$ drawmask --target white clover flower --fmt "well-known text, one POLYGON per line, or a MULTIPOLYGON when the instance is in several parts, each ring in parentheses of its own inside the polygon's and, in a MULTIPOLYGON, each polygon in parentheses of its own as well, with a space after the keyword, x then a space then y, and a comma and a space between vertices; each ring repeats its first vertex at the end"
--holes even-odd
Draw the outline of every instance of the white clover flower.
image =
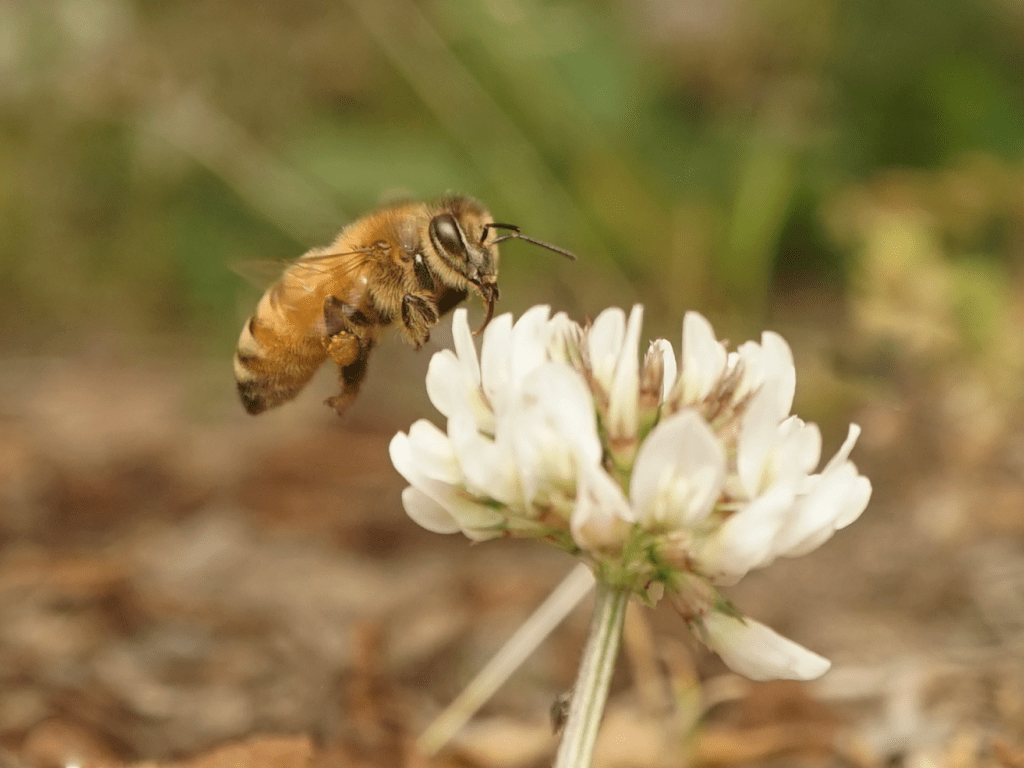
POLYGON ((711 325, 698 313, 688 312, 683 321, 681 360, 664 338, 651 342, 641 365, 638 352, 643 309, 636 305, 628 316, 620 309, 605 310, 586 328, 544 307, 534 307, 514 323, 507 313, 492 320, 477 354, 464 309, 453 316, 454 350, 435 354, 427 376, 428 395, 449 423, 445 432, 422 420, 391 441, 392 461, 410 484, 402 496, 407 513, 421 525, 440 534, 461 531, 474 540, 503 536, 541 537, 588 562, 601 579, 652 602, 664 591, 695 633, 735 670, 755 679, 818 677, 830 663, 741 614, 716 591, 781 556, 805 555, 858 517, 866 507, 872 488, 848 458, 860 431, 854 424, 840 450, 817 474, 822 440, 818 428, 790 414, 796 384, 791 350, 779 335, 769 332, 731 352, 715 338, 711 325))

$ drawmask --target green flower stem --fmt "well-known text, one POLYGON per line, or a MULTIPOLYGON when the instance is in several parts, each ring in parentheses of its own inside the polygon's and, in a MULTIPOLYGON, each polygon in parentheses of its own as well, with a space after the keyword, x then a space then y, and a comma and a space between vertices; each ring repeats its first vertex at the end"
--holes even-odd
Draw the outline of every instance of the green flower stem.
POLYGON ((564 731, 555 762, 555 768, 586 768, 590 766, 597 735, 603 712, 622 634, 625 614, 629 599, 629 591, 599 581, 596 592, 593 616, 588 640, 584 649, 564 731))

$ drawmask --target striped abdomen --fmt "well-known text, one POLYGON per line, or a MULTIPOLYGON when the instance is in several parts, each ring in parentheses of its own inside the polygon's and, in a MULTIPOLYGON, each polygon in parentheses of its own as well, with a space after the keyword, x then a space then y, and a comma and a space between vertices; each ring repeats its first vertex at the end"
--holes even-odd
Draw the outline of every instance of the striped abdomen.
POLYGON ((234 356, 234 369, 239 395, 246 410, 254 415, 292 399, 307 383, 328 356, 322 338, 315 331, 315 319, 322 302, 316 292, 301 296, 302 302, 299 306, 285 306, 281 299, 282 285, 278 284, 263 296, 255 313, 243 327, 234 356))

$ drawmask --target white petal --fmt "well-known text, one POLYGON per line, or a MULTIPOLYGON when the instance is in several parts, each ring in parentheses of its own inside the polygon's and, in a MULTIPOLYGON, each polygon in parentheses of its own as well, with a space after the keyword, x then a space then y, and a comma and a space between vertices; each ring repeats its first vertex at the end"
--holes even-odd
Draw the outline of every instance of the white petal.
MULTIPOLYGON (((429 365, 426 381, 428 395, 437 409, 447 417, 470 408, 475 411, 481 410, 477 403, 467 404, 467 396, 479 389, 480 373, 476 352, 468 322, 468 312, 463 308, 458 308, 453 315, 452 330, 456 351, 444 350, 434 354, 429 365)), ((475 399, 480 400, 480 395, 476 394, 475 399)))
POLYGON ((612 384, 609 393, 607 425, 609 435, 614 439, 635 437, 638 423, 639 368, 638 347, 643 315, 643 306, 638 304, 633 307, 629 316, 623 342, 620 349, 612 384))
POLYGON ((822 442, 820 431, 816 424, 804 422, 796 416, 791 416, 780 425, 778 431, 779 442, 774 460, 777 465, 776 476, 783 474, 793 476, 806 475, 814 471, 819 462, 822 442))
POLYGON ((411 485, 423 479, 413 462, 409 439, 405 433, 399 431, 392 439, 389 445, 389 454, 395 468, 411 485))
POLYGON ((570 529, 574 540, 582 548, 591 551, 621 548, 630 530, 633 519, 629 504, 617 483, 601 467, 590 467, 580 473, 575 507, 570 520, 570 529))
POLYGON ((828 540, 835 531, 848 525, 858 518, 866 507, 871 495, 870 480, 858 474, 856 466, 847 459, 860 432, 858 425, 851 425, 847 439, 834 457, 830 460, 821 474, 807 478, 803 491, 794 508, 794 513, 779 534, 776 546, 779 555, 794 557, 808 553, 828 540))
POLYGON ((831 469, 847 461, 852 450, 861 432, 859 425, 855 424, 850 424, 848 434, 843 444, 823 470, 823 474, 827 472, 831 469))
POLYGON ((594 321, 587 334, 587 346, 591 369, 596 380, 606 392, 610 389, 625 335, 626 319, 625 313, 620 308, 608 308, 600 313, 594 321))
POLYGON ((863 511, 870 497, 871 487, 867 478, 860 476, 852 462, 847 462, 814 478, 813 488, 797 502, 793 515, 778 537, 776 548, 779 555, 794 557, 809 553, 829 539, 835 531, 856 519, 863 511))
POLYGON ((403 506, 411 519, 425 529, 434 533, 445 534, 459 533, 459 526, 451 515, 424 493, 413 486, 409 486, 403 490, 402 495, 403 506))
POLYGON ((578 346, 580 342, 584 337, 583 330, 579 324, 569 318, 565 312, 560 312, 551 318, 548 324, 547 350, 549 359, 555 362, 564 362, 575 366, 581 360, 581 352, 578 346))
POLYGON ((527 375, 547 360, 547 327, 550 308, 544 305, 538 305, 527 310, 513 326, 511 340, 511 348, 505 352, 511 357, 512 388, 516 389, 527 375))
POLYGON ((689 311, 684 315, 683 328, 682 369, 680 376, 683 387, 684 402, 690 404, 703 400, 709 393, 724 373, 727 357, 726 349, 715 337, 713 329, 709 321, 697 312, 689 311))
POLYGON ((465 475, 467 487, 477 494, 486 496, 507 505, 511 505, 521 501, 521 494, 518 484, 515 464, 510 445, 504 440, 506 436, 500 432, 496 441, 480 433, 472 421, 463 417, 448 420, 448 435, 462 471, 465 475))
POLYGON ((465 310, 459 308, 453 321, 453 334, 458 354, 454 354, 451 350, 442 350, 433 356, 429 365, 426 381, 428 395, 437 409, 448 418, 461 414, 470 413, 482 429, 490 429, 493 425, 493 414, 480 385, 480 372, 465 310))
POLYGON ((503 535, 504 517, 493 508, 465 497, 459 489, 440 484, 435 492, 429 485, 422 489, 424 493, 432 498, 453 516, 465 536, 474 541, 486 541, 503 535))
POLYGON ((842 511, 837 515, 835 525, 837 530, 844 528, 853 522, 861 515, 868 505, 872 492, 872 484, 868 478, 858 475, 847 492, 842 511))
POLYGON ((598 436, 593 402, 586 384, 578 372, 564 364, 546 363, 536 369, 525 379, 503 426, 510 436, 526 499, 533 499, 540 490, 552 484, 567 490, 573 490, 578 465, 582 463, 596 465, 600 460, 602 447, 598 436))
POLYGON ((467 407, 465 401, 465 382, 462 368, 455 354, 450 350, 445 349, 438 352, 433 355, 429 364, 426 379, 426 385, 428 396, 435 407, 444 416, 449 417, 467 407))
POLYGON ((749 618, 742 619, 719 612, 714 611, 702 617, 704 640, 732 670, 753 680, 763 681, 777 679, 809 680, 818 678, 830 668, 832 662, 780 635, 763 624, 749 618))
POLYGON ((777 555, 775 540, 792 512, 796 497, 794 484, 790 482, 780 482, 726 520, 712 536, 702 543, 696 556, 702 571, 718 585, 733 585, 751 570, 769 564, 777 555))
POLYGON ((469 381, 474 385, 479 385, 481 380, 477 353, 468 321, 468 312, 463 306, 453 312, 452 327, 453 339, 457 356, 469 381))
POLYGON ((707 424, 694 410, 684 410, 663 420, 654 428, 640 447, 634 466, 630 483, 630 498, 637 518, 644 526, 677 528, 698 523, 707 516, 721 492, 725 471, 725 458, 722 446, 707 424))
POLYGON ((565 441, 585 461, 596 464, 600 459, 602 452, 601 443, 598 436, 594 402, 585 381, 579 373, 569 366, 555 363, 546 363, 533 371, 523 383, 521 391, 522 403, 535 407, 541 412, 556 431, 560 439, 565 441))
POLYGON ((418 489, 452 516, 466 535, 475 540, 483 540, 500 535, 503 518, 498 512, 482 502, 470 498, 464 488, 427 477, 421 472, 414 459, 409 438, 404 433, 398 432, 389 444, 389 452, 394 466, 412 486, 418 489))
POLYGON ((502 535, 504 519, 499 512, 487 505, 469 498, 464 489, 427 479, 422 485, 417 486, 420 490, 448 512, 458 524, 464 535, 475 541, 482 541, 494 538, 502 535))
POLYGON ((763 492, 775 478, 769 471, 769 458, 778 441, 780 422, 778 418, 777 399, 778 382, 768 380, 755 392, 742 416, 737 443, 737 470, 744 489, 748 497, 752 498, 763 492))
POLYGON ((493 319, 484 331, 481 350, 481 381, 483 390, 491 406, 497 413, 505 407, 511 385, 511 341, 513 321, 511 313, 505 313, 493 319))
POLYGON ((429 421, 422 419, 411 425, 408 436, 411 459, 420 474, 430 478, 451 484, 462 483, 463 476, 447 435, 429 421))
POLYGON ((776 393, 777 397, 776 406, 778 410, 778 418, 780 422, 789 415, 791 410, 795 391, 795 368, 791 349, 785 340, 778 334, 767 330, 762 335, 763 364, 765 368, 765 380, 774 380, 778 382, 776 393))
POLYGON ((668 397, 676 381, 678 370, 673 348, 670 342, 664 339, 655 339, 650 345, 648 355, 660 355, 663 372, 660 396, 660 401, 664 402, 668 397))
POLYGON ((740 377, 733 394, 733 400, 738 402, 757 390, 765 380, 765 372, 763 362, 764 353, 760 345, 752 341, 748 341, 741 344, 734 353, 730 354, 731 370, 733 366, 739 366, 740 372, 740 377))

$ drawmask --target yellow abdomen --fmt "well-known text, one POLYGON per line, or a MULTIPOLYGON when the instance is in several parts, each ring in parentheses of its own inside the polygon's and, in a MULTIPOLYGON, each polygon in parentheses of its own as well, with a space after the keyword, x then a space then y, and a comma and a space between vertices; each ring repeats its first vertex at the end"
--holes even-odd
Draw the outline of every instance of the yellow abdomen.
POLYGON ((324 342, 326 334, 323 324, 323 307, 325 298, 330 294, 328 274, 308 273, 300 261, 291 267, 277 284, 264 294, 254 314, 243 327, 234 356, 234 370, 239 393, 247 412, 256 414, 293 398, 307 383, 328 356, 324 342))

